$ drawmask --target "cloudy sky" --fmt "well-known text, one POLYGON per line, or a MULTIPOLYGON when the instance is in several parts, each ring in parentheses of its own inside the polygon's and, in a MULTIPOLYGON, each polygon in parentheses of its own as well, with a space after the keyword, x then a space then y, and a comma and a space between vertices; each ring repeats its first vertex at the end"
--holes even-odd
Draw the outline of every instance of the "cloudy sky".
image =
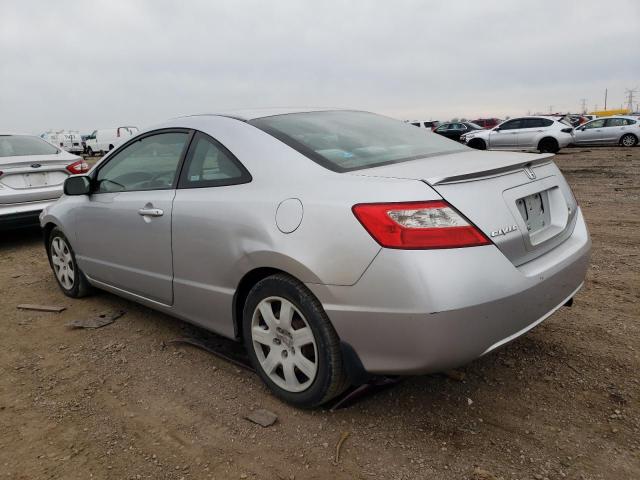
POLYGON ((5 2, 0 17, 0 130, 40 133, 50 127, 89 130, 131 123, 143 127, 177 115, 246 107, 283 106, 329 106, 365 109, 405 119, 448 119, 452 117, 503 116, 550 111, 578 111, 583 97, 590 109, 603 107, 605 87, 609 92, 608 107, 621 107, 625 88, 640 87, 640 0, 605 2, 598 0, 467 1, 355 0, 349 1, 175 0, 35 1, 5 2))

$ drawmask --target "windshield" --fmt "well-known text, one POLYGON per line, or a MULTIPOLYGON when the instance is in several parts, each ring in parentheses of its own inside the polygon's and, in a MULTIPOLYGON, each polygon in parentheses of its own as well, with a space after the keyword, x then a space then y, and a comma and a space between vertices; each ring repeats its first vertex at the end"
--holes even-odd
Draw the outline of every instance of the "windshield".
POLYGON ((467 150, 465 146, 424 129, 420 129, 398 120, 366 112, 346 111, 324 111, 318 112, 287 114, 261 118, 250 121, 251 124, 272 135, 324 167, 337 172, 344 172, 411 160, 416 158, 467 150))
POLYGON ((37 137, 22 135, 0 135, 0 157, 35 155, 45 155, 56 154, 60 151, 56 147, 37 137))

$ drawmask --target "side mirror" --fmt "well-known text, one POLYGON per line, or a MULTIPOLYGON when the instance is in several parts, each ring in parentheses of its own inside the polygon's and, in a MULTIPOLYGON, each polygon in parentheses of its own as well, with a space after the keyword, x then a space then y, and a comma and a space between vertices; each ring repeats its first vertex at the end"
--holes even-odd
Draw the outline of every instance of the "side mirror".
POLYGON ((82 175, 78 175, 76 176, 70 176, 65 180, 63 189, 65 195, 86 195, 90 193, 91 189, 91 180, 88 176, 82 175))

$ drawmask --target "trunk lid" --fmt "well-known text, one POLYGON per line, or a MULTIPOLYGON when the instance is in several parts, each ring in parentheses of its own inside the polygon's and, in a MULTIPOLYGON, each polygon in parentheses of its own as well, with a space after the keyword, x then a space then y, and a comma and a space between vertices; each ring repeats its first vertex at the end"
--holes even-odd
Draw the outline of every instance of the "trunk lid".
POLYGON ((0 157, 0 204, 8 204, 30 202, 57 198, 61 195, 63 183, 71 173, 65 168, 79 158, 62 152, 56 155, 32 155, 8 157, 0 157))
POLYGON ((421 180, 429 185, 487 235, 510 261, 517 266, 532 260, 557 246, 570 236, 575 224, 577 205, 570 188, 559 170, 552 160, 553 155, 543 155, 508 152, 468 151, 436 156, 353 172, 358 175, 421 180))

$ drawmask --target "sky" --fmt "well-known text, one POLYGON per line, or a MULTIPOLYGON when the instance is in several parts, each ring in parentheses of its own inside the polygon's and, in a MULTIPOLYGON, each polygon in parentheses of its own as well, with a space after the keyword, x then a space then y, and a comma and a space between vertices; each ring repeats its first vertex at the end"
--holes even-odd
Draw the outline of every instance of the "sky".
POLYGON ((361 0, 357 1, 253 0, 114 0, 100 1, 0 0, 0 127, 2 131, 40 133, 49 129, 76 129, 85 132, 122 125, 149 126, 175 116, 240 108, 285 106, 353 108, 375 112, 402 119, 447 120, 454 118, 503 117, 540 112, 579 112, 584 98, 588 109, 604 108, 604 92, 608 89, 608 108, 619 108, 625 101, 625 89, 639 87, 635 103, 640 102, 640 0, 559 0, 501 1, 361 0))

